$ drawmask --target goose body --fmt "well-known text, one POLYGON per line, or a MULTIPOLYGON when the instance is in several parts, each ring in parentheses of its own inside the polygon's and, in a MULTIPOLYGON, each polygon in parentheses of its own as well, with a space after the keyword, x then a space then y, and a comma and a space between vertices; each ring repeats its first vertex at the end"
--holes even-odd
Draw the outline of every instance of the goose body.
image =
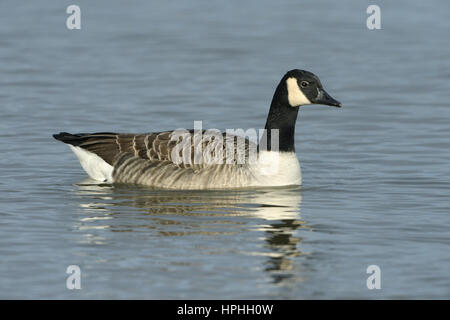
POLYGON ((330 97, 323 89, 319 79, 312 73, 296 69, 290 71, 283 77, 274 94, 263 136, 259 144, 239 136, 215 132, 212 136, 208 131, 188 130, 180 132, 179 130, 141 134, 123 134, 108 132, 85 134, 75 134, 65 133, 55 134, 54 138, 68 144, 79 160, 82 167, 93 180, 111 183, 128 183, 145 185, 158 188, 181 189, 217 189, 295 185, 301 185, 301 170, 294 146, 295 125, 299 106, 310 104, 322 104, 340 106, 339 102, 330 97))

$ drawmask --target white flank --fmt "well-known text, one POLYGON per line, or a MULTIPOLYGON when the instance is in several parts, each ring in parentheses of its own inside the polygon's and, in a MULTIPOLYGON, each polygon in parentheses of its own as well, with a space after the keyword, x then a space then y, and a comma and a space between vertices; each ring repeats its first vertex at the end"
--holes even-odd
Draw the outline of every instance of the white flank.
POLYGON ((68 145, 78 158, 82 167, 92 179, 99 181, 112 183, 113 181, 112 177, 113 167, 97 155, 82 148, 68 145))
POLYGON ((286 80, 286 82, 288 93, 288 101, 290 105, 290 106, 295 107, 302 105, 307 105, 311 104, 310 100, 306 97, 299 87, 298 83, 296 78, 291 77, 286 80))
POLYGON ((301 185, 301 171, 300 164, 296 155, 295 152, 285 152, 261 151, 259 154, 258 162, 253 168, 253 172, 256 178, 256 186, 276 186, 297 185, 301 185))

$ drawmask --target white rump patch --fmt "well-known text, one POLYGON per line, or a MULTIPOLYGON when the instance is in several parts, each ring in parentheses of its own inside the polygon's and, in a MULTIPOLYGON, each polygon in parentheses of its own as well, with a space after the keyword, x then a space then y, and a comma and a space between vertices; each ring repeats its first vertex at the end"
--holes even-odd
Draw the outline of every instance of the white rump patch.
POLYGON ((291 77, 286 80, 286 82, 288 93, 288 101, 290 105, 290 106, 295 107, 302 105, 307 105, 311 104, 310 100, 306 97, 299 87, 298 84, 297 79, 293 77, 291 77))
POLYGON ((95 180, 104 182, 108 182, 112 183, 113 181, 112 177, 113 167, 96 154, 88 151, 80 147, 68 145, 78 158, 82 167, 91 178, 95 180))

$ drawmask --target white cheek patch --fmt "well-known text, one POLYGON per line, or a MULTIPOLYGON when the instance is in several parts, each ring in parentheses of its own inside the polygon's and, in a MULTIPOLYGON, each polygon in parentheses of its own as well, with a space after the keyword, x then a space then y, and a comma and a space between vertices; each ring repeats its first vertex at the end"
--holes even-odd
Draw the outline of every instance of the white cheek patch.
POLYGON ((310 100, 308 99, 300 89, 298 85, 297 80, 296 78, 291 77, 286 80, 286 82, 288 93, 288 101, 290 105, 290 106, 295 107, 302 105, 306 105, 311 104, 310 100))

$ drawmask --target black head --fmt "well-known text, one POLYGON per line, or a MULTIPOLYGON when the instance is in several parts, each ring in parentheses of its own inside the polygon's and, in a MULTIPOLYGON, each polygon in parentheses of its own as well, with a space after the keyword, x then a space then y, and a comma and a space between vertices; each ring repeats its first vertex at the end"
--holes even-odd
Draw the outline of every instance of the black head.
POLYGON ((280 84, 286 86, 288 104, 292 107, 298 107, 302 105, 319 104, 340 107, 342 106, 340 102, 331 97, 323 88, 321 82, 317 76, 310 72, 302 70, 295 69, 286 73, 280 84))
POLYGON ((265 126, 266 134, 262 140, 267 145, 265 148, 260 146, 260 150, 276 150, 286 152, 291 152, 295 150, 294 146, 295 126, 299 107, 303 105, 320 104, 341 107, 341 103, 333 98, 324 90, 318 77, 310 72, 302 70, 295 69, 286 73, 281 80, 276 89, 274 94, 265 126), (272 137, 271 133, 273 129, 278 130, 278 139, 279 143, 277 148, 272 145, 272 137))

